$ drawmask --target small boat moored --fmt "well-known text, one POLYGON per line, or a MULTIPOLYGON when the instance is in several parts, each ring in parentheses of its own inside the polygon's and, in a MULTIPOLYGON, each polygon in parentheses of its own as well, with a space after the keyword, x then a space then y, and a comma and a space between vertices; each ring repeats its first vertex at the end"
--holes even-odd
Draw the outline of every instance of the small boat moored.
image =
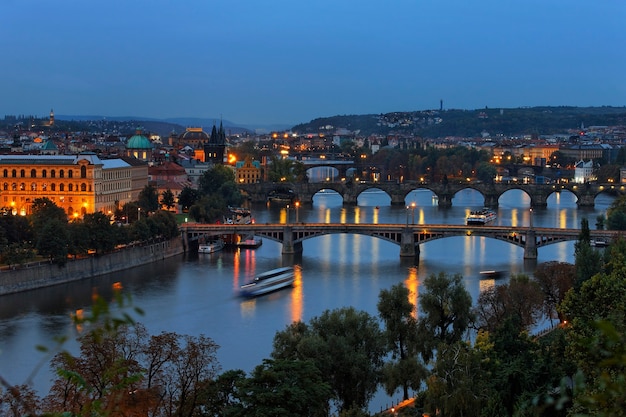
POLYGON ((295 279, 293 267, 283 267, 264 272, 255 277, 254 280, 241 286, 240 290, 240 294, 245 297, 253 297, 261 295, 284 288, 292 285, 295 279))
POLYGON ((220 251, 225 247, 225 242, 221 239, 217 239, 217 240, 199 244, 198 249, 198 253, 212 253, 220 251))

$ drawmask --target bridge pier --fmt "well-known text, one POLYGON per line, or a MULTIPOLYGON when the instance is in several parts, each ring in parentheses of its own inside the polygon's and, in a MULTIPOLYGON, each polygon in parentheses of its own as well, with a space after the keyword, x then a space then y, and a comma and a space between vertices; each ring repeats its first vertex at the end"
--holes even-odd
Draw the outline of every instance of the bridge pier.
POLYGON ((282 255, 290 255, 300 253, 302 253, 303 249, 302 242, 298 242, 294 243, 293 238, 293 232, 291 226, 285 226, 283 230, 282 255))
POLYGON ((498 207, 499 203, 499 196, 496 194, 486 194, 484 200, 484 207, 494 208, 494 209, 498 207))
POLYGON ((400 257, 415 257, 419 252, 419 247, 416 253, 415 237, 412 229, 407 228, 402 231, 401 235, 400 252, 400 257))
POLYGON ((526 239, 524 247, 524 259, 537 259, 537 255, 536 236, 534 229, 529 229, 526 234, 526 239))
POLYGON ((594 195, 586 193, 578 196, 577 202, 576 202, 578 207, 594 207, 595 203, 595 195, 594 195))
POLYGON ((546 208, 547 206, 547 197, 549 197, 545 194, 537 194, 533 195, 530 195, 531 199, 531 207, 536 208, 546 208))
POLYGON ((436 194, 438 198, 438 206, 441 208, 447 208, 452 207, 452 195, 450 194, 445 194, 441 193, 443 194, 436 194))

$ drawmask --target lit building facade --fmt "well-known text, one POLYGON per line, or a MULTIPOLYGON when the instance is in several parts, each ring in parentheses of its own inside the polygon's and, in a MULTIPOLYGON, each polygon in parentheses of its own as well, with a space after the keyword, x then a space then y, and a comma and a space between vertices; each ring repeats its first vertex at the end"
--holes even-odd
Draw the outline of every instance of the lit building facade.
POLYGON ((236 167, 236 182, 240 184, 245 184, 256 183, 260 182, 261 178, 261 167, 259 161, 252 161, 252 159, 248 157, 243 161, 237 162, 236 167))
POLYGON ((65 211, 69 217, 77 217, 100 211, 106 214, 113 213, 115 209, 131 201, 136 201, 139 192, 148 184, 147 165, 132 165, 121 159, 102 160, 92 153, 73 155, 0 155, 0 206, 10 210, 15 214, 26 215, 32 213, 32 202, 39 198, 48 198, 65 211))

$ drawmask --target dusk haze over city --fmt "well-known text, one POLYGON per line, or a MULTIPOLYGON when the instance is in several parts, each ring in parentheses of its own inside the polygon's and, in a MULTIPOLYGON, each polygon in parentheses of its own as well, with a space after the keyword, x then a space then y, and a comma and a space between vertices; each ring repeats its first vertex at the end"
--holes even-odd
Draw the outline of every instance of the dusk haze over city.
POLYGON ((348 114, 372 114, 440 108, 461 109, 536 106, 626 106, 626 55, 622 49, 626 43, 626 4, 622 1, 473 1, 457 0, 429 1, 400 0, 387 3, 376 1, 203 1, 139 0, 81 1, 6 0, 0 6, 3 61, 0 71, 3 82, 0 114, 45 116, 51 107, 57 114, 162 118, 181 117, 220 118, 247 125, 279 123, 290 126, 319 117, 348 114))

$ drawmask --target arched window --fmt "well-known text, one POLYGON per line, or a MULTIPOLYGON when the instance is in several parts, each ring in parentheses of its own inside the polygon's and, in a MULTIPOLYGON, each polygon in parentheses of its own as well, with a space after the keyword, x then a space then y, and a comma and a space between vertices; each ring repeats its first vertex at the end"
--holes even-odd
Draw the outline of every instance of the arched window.
POLYGON ((56 172, 53 168, 51 171, 51 178, 55 178, 56 176, 56 172))
POLYGON ((69 183, 71 184, 68 184, 68 191, 71 192, 73 191, 73 183, 69 183))
POLYGON ((60 170, 59 175, 60 178, 64 178, 64 170, 60 170))
POLYGON ((8 169, 4 169, 3 172, 3 177, 6 177, 4 178, 8 177, 8 169))
POLYGON ((47 184, 45 183, 43 184, 42 185, 42 189, 43 191, 47 191, 47 184))
POLYGON ((87 190, 86 184, 84 183, 82 183, 81 186, 81 191, 84 192, 87 190))
POLYGON ((11 185, 12 191, 17 191, 17 183, 12 183, 11 185))
POLYGON ((25 169, 21 169, 20 172, 20 177, 23 178, 25 177, 25 169))
POLYGON ((12 176, 13 178, 17 177, 17 171, 18 170, 14 169, 12 171, 12 176))
POLYGON ((64 190, 64 184, 62 183, 63 184, 59 184, 59 191, 63 192, 64 190))
POLYGON ((9 189, 9 184, 5 182, 3 185, 3 189, 4 191, 8 191, 9 189))
POLYGON ((56 191, 56 185, 57 184, 53 183, 51 185, 51 191, 54 191, 52 192, 56 191))
POLYGON ((20 191, 24 191, 26 189, 25 184, 26 183, 20 183, 20 187, 19 185, 20 191))
POLYGON ((31 178, 36 178, 36 169, 31 169, 31 175, 30 173, 31 178))
POLYGON ((68 178, 73 178, 73 170, 68 170, 68 178))
POLYGON ((37 184, 35 183, 31 183, 31 191, 36 191, 37 189, 37 184))
POLYGON ((42 178, 46 178, 47 176, 47 170, 45 169, 43 170, 42 171, 42 178))
POLYGON ((81 166, 81 178, 86 178, 86 174, 87 170, 85 165, 81 166))

